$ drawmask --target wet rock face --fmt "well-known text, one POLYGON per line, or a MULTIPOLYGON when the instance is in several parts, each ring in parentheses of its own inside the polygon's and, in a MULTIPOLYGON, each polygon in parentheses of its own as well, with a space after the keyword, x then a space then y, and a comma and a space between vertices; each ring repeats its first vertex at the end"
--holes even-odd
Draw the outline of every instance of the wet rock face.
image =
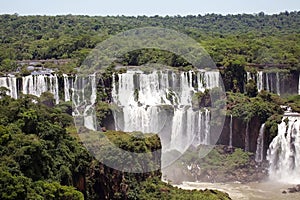
POLYGON ((288 190, 285 190, 281 193, 285 194, 290 193, 295 193, 300 192, 300 184, 299 184, 295 186, 287 189, 288 190))
POLYGON ((128 188, 130 184, 137 184, 140 182, 144 181, 148 178, 158 176, 156 177, 161 177, 161 172, 157 171, 146 173, 141 174, 137 173, 136 174, 132 173, 125 173, 108 167, 100 163, 97 164, 90 169, 90 175, 87 179, 92 182, 92 185, 88 188, 88 192, 97 195, 97 199, 114 199, 116 193, 119 193, 124 199, 127 198, 127 194, 128 188))
POLYGON ((214 151, 206 157, 200 160, 196 158, 196 154, 190 154, 184 155, 180 160, 163 171, 163 176, 166 180, 170 180, 172 183, 179 184, 184 181, 189 181, 212 182, 235 182, 237 181, 243 183, 251 182, 262 181, 268 177, 267 166, 269 165, 265 162, 259 163, 255 162, 255 155, 245 156, 248 154, 239 149, 234 147, 222 146, 216 146, 214 151), (187 159, 192 158, 191 161, 187 159))
MULTIPOLYGON (((247 145, 249 149, 249 152, 255 153, 256 152, 257 144, 257 139, 259 134, 259 130, 261 126, 259 119, 255 117, 248 122, 248 144, 245 141, 246 141, 247 133, 246 135, 247 129, 247 123, 245 122, 241 119, 233 117, 232 120, 232 146, 238 148, 245 149, 247 145)), ((218 142, 217 144, 222 145, 229 145, 230 141, 229 142, 230 134, 230 116, 227 116, 225 120, 224 126, 218 142)))

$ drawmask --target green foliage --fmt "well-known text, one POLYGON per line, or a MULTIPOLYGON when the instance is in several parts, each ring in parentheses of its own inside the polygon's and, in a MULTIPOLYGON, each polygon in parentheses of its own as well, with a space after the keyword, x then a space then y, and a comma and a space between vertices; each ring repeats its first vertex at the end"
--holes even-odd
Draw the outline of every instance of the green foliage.
POLYGON ((0 97, 5 97, 6 96, 9 91, 10 93, 10 90, 5 87, 0 87, 0 97))
POLYGON ((246 169, 250 165, 252 153, 246 152, 239 148, 233 148, 229 151, 226 146, 216 146, 204 157, 199 159, 199 152, 194 149, 189 149, 177 162, 179 166, 186 168, 186 165, 196 165, 200 167, 201 171, 201 176, 206 176, 204 175, 213 173, 213 174, 221 176, 225 176, 232 173, 236 171, 246 169))
POLYGON ((276 114, 272 116, 266 121, 265 125, 266 127, 266 132, 268 136, 267 139, 268 137, 268 144, 272 142, 273 138, 275 138, 277 136, 278 132, 278 124, 280 124, 283 116, 281 115, 276 114))
POLYGON ((145 181, 140 183, 140 184, 135 186, 134 188, 129 188, 131 189, 127 192, 130 194, 129 199, 152 200, 170 200, 168 199, 175 200, 184 200, 188 199, 207 200, 219 199, 221 200, 230 199, 228 195, 215 190, 207 190, 201 191, 193 190, 191 191, 187 190, 183 190, 176 187, 172 187, 172 186, 168 184, 163 182, 157 178, 150 178, 145 181))
POLYGON ((200 109, 202 107, 210 107, 211 105, 211 98, 209 90, 206 89, 204 92, 198 92, 193 95, 192 100, 192 105, 194 109, 200 109))
POLYGON ((69 186, 63 186, 57 182, 52 182, 40 181, 34 182, 29 178, 22 175, 14 175, 10 173, 7 169, 0 168, 0 198, 4 200, 24 199, 53 200, 57 200, 55 199, 62 200, 83 200, 84 198, 82 193, 78 191, 74 188, 69 186))
POLYGON ((46 106, 42 103, 33 103, 30 95, 16 100, 12 99, 7 96, 0 99, 0 139, 0 172, 1 173, 0 179, 1 199, 83 199, 83 195, 72 187, 73 181, 78 173, 85 174, 91 158, 83 147, 81 147, 75 139, 68 135, 64 127, 71 125, 71 118, 66 114, 61 112, 61 109, 51 108, 46 106))
POLYGON ((291 96, 288 96, 286 99, 286 105, 290 106, 294 112, 300 112, 300 95, 295 95, 291 96))
MULTIPOLYGON (((142 16, 133 17, 117 16, 109 16, 105 17, 97 16, 92 17, 88 16, 76 16, 72 15, 60 16, 34 16, 0 15, 0 32, 2 36, 0 39, 0 67, 1 71, 13 70, 17 67, 13 64, 15 60, 38 59, 60 59, 69 58, 77 60, 70 64, 79 66, 87 56, 91 49, 95 47, 98 43, 106 39, 110 36, 130 29, 150 26, 174 29, 186 34, 198 41, 208 52, 218 65, 228 66, 229 63, 235 63, 242 66, 246 63, 267 63, 286 64, 292 67, 299 68, 300 48, 299 33, 299 12, 285 12, 280 14, 268 15, 252 15, 246 14, 240 15, 230 15, 224 16, 215 14, 211 14, 194 16, 190 15, 185 17, 179 16, 170 17, 170 16, 163 17, 157 16, 150 17, 142 16)), ((188 66, 188 63, 178 55, 175 55, 169 52, 153 49, 143 49, 135 51, 129 52, 119 58, 120 63, 131 65, 140 65, 151 62, 158 63, 163 63, 170 66, 188 66)), ((72 72, 72 67, 63 66, 62 72, 72 72)))
POLYGON ((13 71, 17 69, 17 65, 14 61, 9 59, 10 58, 5 58, 7 59, 3 59, 0 64, 0 71, 3 72, 9 72, 13 71))
POLYGON ((255 81, 252 79, 250 79, 246 85, 246 95, 250 97, 256 97, 258 93, 258 91, 255 81))
POLYGON ((102 101, 98 101, 96 105, 96 111, 97 121, 98 119, 101 125, 102 123, 102 122, 110 113, 111 115, 112 110, 111 112, 111 105, 108 103, 102 101))
POLYGON ((269 144, 278 133, 278 125, 281 121, 283 113, 283 110, 279 107, 282 105, 288 105, 294 107, 296 111, 299 105, 300 106, 299 102, 297 101, 298 97, 297 96, 291 97, 286 98, 288 99, 283 99, 277 95, 270 93, 266 91, 262 91, 255 97, 250 97, 243 94, 236 93, 228 93, 227 98, 227 107, 230 111, 233 116, 242 119, 246 122, 251 120, 252 118, 256 117, 260 120, 260 124, 265 123, 266 127, 266 132, 268 143, 269 144))
POLYGON ((243 92, 244 90, 244 86, 246 75, 245 77, 246 73, 244 66, 239 63, 235 62, 230 62, 225 68, 225 69, 221 71, 221 76, 222 74, 223 81, 225 88, 226 91, 239 92, 243 92))
POLYGON ((237 93, 228 93, 227 98, 227 106, 231 112, 231 114, 235 117, 241 118, 245 121, 250 121, 253 117, 257 117, 259 118, 261 123, 263 123, 270 117, 274 114, 282 114, 283 111, 281 110, 280 105, 280 97, 278 97, 278 96, 264 91, 257 97, 253 97, 251 98, 243 94, 237 93))
POLYGON ((124 65, 128 65, 137 66, 144 65, 148 63, 157 63, 164 64, 164 65, 176 67, 192 65, 186 61, 181 57, 173 53, 166 51, 155 49, 141 49, 143 50, 138 50, 130 52, 119 58, 122 64, 124 65))

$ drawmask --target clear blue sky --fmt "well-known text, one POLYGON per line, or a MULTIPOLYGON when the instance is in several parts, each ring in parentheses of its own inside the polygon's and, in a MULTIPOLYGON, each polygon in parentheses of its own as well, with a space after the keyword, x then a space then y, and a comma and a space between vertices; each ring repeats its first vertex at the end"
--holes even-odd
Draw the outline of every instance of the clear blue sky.
POLYGON ((174 0, 119 0, 2 0, 0 7, 0 13, 3 14, 7 13, 10 14, 17 13, 21 15, 46 15, 69 14, 99 15, 103 16, 110 15, 125 15, 130 16, 145 15, 152 16, 157 14, 162 16, 169 15, 171 16, 176 15, 187 15, 191 14, 193 15, 211 13, 224 14, 251 13, 249 14, 258 13, 262 11, 268 14, 278 13, 285 11, 300 11, 300 0, 182 0, 178 1, 174 0))

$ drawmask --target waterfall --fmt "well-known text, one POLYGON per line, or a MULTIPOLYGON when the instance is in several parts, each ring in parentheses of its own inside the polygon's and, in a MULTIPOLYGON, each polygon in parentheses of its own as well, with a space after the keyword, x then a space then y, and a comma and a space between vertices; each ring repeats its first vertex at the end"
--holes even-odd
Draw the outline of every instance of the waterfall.
POLYGON ((31 94, 40 97, 40 96, 43 92, 47 92, 48 90, 48 84, 47 77, 43 75, 38 75, 36 76, 30 75, 28 76, 22 77, 22 88, 23 86, 22 93, 25 94, 31 94))
POLYGON ((281 123, 278 126, 278 135, 274 138, 269 147, 267 154, 267 159, 270 163, 269 172, 270 179, 273 180, 290 183, 300 183, 300 115, 297 113, 286 113, 283 118, 281 123))
POLYGON ((219 72, 215 71, 205 72, 195 72, 191 71, 178 73, 170 71, 155 71, 146 74, 140 71, 128 71, 125 73, 113 75, 113 87, 112 92, 113 102, 119 107, 114 115, 115 117, 116 129, 130 132, 135 131, 158 133, 162 139, 163 152, 174 150, 182 152, 192 144, 196 146, 200 144, 210 144, 210 111, 206 109, 201 110, 192 110, 192 99, 194 94, 199 91, 203 91, 207 88, 219 87, 220 81, 219 72), (168 126, 168 130, 163 129, 168 126))
POLYGON ((230 115, 230 122, 229 126, 230 130, 229 139, 229 146, 232 147, 232 143, 233 131, 233 117, 234 116, 230 115))
POLYGON ((57 105, 59 102, 59 92, 58 79, 57 75, 50 75, 49 78, 50 82, 49 87, 49 92, 51 92, 54 96, 54 98, 57 105))
POLYGON ((204 73, 205 75, 205 80, 204 80, 206 84, 206 89, 211 89, 217 87, 221 86, 220 85, 220 74, 213 71, 208 71, 204 73))
POLYGON ((72 114, 75 118, 75 122, 77 126, 84 126, 89 129, 92 130, 97 130, 96 117, 95 109, 94 108, 96 101, 97 97, 97 93, 96 76, 95 74, 91 75, 87 76, 89 77, 80 77, 76 76, 75 78, 73 92, 72 91, 73 112, 72 114))
POLYGON ((261 162, 263 161, 263 157, 264 141, 264 136, 265 124, 262 124, 260 128, 259 133, 257 140, 257 144, 255 157, 255 161, 257 162, 261 162))
POLYGON ((299 72, 298 85, 298 93, 300 96, 300 74, 299 72))
POLYGON ((257 78, 257 88, 259 92, 263 90, 264 89, 263 86, 263 73, 261 70, 259 73, 258 71, 257 78))
POLYGON ((65 101, 70 101, 71 97, 70 99, 70 84, 68 76, 65 74, 63 74, 64 82, 64 97, 65 101))
POLYGON ((271 83, 272 85, 272 80, 268 77, 270 77, 269 74, 270 73, 265 73, 266 79, 266 91, 271 91, 270 88, 271 90, 270 85, 271 83))
POLYGON ((276 72, 276 91, 278 92, 276 92, 280 97, 280 79, 279 72, 276 72))
POLYGON ((28 76, 22 77, 22 93, 25 94, 30 94, 40 97, 42 93, 47 92, 53 93, 56 104, 60 103, 59 102, 59 96, 58 79, 57 75, 30 75, 28 76))
POLYGON ((245 151, 249 151, 249 121, 248 121, 246 126, 245 141, 245 151))
POLYGON ((11 96, 13 98, 17 99, 18 97, 17 84, 16 77, 0 77, 0 87, 4 87, 8 89, 7 95, 11 96))
POLYGON ((247 71, 246 74, 246 78, 247 82, 252 79, 251 74, 251 73, 247 71))
POLYGON ((91 92, 90 99, 88 99, 89 104, 86 107, 84 113, 84 123, 85 127, 86 127, 92 130, 97 130, 96 117, 96 115, 94 107, 96 102, 97 96, 97 90, 96 79, 96 75, 94 74, 89 76, 90 87, 91 92))
POLYGON ((4 87, 8 89, 7 95, 9 95, 13 98, 17 99, 18 98, 20 93, 27 94, 36 95, 34 96, 40 97, 42 93, 47 92, 49 92, 53 94, 55 101, 56 104, 58 104, 60 99, 59 94, 61 89, 62 91, 63 89, 64 96, 64 100, 66 101, 70 101, 71 99, 70 90, 72 90, 73 86, 73 79, 71 82, 71 79, 65 74, 63 74, 63 79, 64 83, 63 88, 59 88, 59 79, 57 75, 51 75, 42 74, 38 75, 31 75, 25 76, 19 79, 18 80, 18 84, 17 82, 17 78, 13 76, 5 77, 0 77, 0 87, 4 87))
MULTIPOLYGON (((280 95, 280 76, 279 72, 274 73, 270 72, 263 72, 261 71, 257 73, 257 88, 259 92, 265 89, 266 91, 274 93, 280 95)), ((300 85, 300 81, 299 79, 299 83, 300 85)), ((299 93, 300 95, 300 91, 299 89, 299 93)), ((248 78, 248 75, 247 76, 248 78)))

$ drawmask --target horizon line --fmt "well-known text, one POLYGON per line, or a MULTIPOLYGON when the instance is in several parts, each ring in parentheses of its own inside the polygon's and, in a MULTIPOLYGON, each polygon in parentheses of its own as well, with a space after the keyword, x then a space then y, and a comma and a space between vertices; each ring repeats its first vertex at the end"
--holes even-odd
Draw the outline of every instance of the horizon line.
POLYGON ((23 13, 21 14, 17 12, 13 13, 0 13, 0 15, 7 15, 28 16, 75 16, 79 16, 100 17, 179 17, 196 16, 217 15, 221 16, 236 15, 251 15, 256 16, 262 13, 263 14, 269 16, 281 14, 288 12, 289 13, 299 13, 300 11, 300 10, 295 10, 291 11, 285 10, 284 11, 276 12, 269 12, 261 11, 253 13, 248 13, 244 12, 240 13, 235 12, 231 13, 226 13, 210 12, 203 14, 204 13, 194 14, 144 14, 138 14, 134 15, 126 14, 109 14, 105 15, 101 14, 95 14, 75 13, 49 13, 45 14, 39 13, 34 14, 30 13, 23 13))

